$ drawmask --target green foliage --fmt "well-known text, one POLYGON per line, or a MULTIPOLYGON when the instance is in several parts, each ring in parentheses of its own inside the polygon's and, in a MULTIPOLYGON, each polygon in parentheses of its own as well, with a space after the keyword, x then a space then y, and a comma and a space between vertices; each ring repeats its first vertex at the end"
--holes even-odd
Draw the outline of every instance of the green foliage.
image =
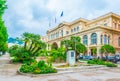
POLYGON ((81 43, 79 41, 76 45, 76 49, 77 53, 83 53, 87 51, 87 48, 85 47, 86 46, 81 43))
POLYGON ((106 54, 109 53, 113 53, 114 55, 115 51, 115 50, 113 46, 107 44, 103 46, 102 46, 100 50, 101 52, 106 54))
POLYGON ((0 51, 3 52, 7 51, 7 46, 8 48, 7 43, 8 36, 7 31, 7 30, 5 26, 3 21, 2 20, 1 18, 0 20, 0 51))
POLYGON ((101 65, 105 65, 105 62, 103 60, 99 59, 95 59, 93 60, 88 60, 88 62, 86 63, 91 64, 96 64, 101 65))
POLYGON ((92 52, 93 54, 97 54, 97 49, 96 48, 92 48, 92 52))
POLYGON ((14 61, 17 62, 18 61, 19 62, 30 61, 30 60, 35 58, 37 55, 33 55, 33 54, 26 50, 22 47, 17 45, 13 45, 15 46, 10 47, 8 52, 9 52, 11 57, 13 57, 12 61, 13 59, 13 63, 14 61))
POLYGON ((20 72, 27 73, 40 74, 52 73, 56 73, 58 71, 52 67, 52 64, 47 64, 43 61, 39 61, 37 64, 37 62, 33 62, 30 64, 25 64, 21 65, 20 72))
POLYGON ((0 16, 3 15, 4 12, 7 7, 6 2, 6 0, 0 0, 0 16))
POLYGON ((33 54, 35 54, 39 52, 39 50, 43 50, 41 49, 45 50, 46 48, 46 44, 45 43, 41 41, 40 36, 40 35, 26 32, 24 33, 23 33, 22 37, 25 42, 24 45, 24 49, 27 50, 33 54))
POLYGON ((23 64, 20 69, 20 71, 24 73, 29 73, 27 72, 32 73, 34 68, 33 68, 26 64, 23 64))
POLYGON ((7 51, 7 41, 8 37, 7 30, 4 24, 4 21, 2 20, 2 16, 4 12, 4 11, 7 7, 6 4, 6 0, 0 0, 0 52, 4 52, 3 53, 7 51))
POLYGON ((111 62, 104 61, 100 59, 96 59, 92 60, 88 60, 88 62, 86 63, 91 64, 95 64, 102 65, 106 65, 108 67, 117 67, 117 65, 111 62))
POLYGON ((108 67, 117 67, 117 64, 111 63, 112 62, 107 62, 106 65, 108 67))
POLYGON ((48 63, 49 61, 52 62, 57 62, 58 61, 59 62, 67 60, 66 59, 65 49, 63 48, 58 48, 58 50, 52 49, 50 52, 50 57, 48 57, 48 63))
POLYGON ((17 61, 16 60, 16 58, 18 62, 22 62, 32 60, 30 59, 35 59, 36 57, 40 55, 39 52, 40 51, 42 50, 43 52, 46 48, 46 44, 40 40, 40 36, 36 34, 30 33, 24 32, 26 33, 23 33, 22 37, 24 38, 19 38, 16 40, 22 40, 20 39, 24 40, 24 46, 18 46, 16 45, 9 48, 9 50, 10 56, 14 58, 13 60, 17 61))
POLYGON ((74 50, 78 53, 82 53, 86 52, 87 48, 86 50, 85 44, 84 46, 81 42, 81 40, 79 36, 74 37, 76 36, 72 36, 70 40, 65 40, 61 41, 61 47, 65 46, 65 47, 68 51, 68 47, 72 48, 74 50))

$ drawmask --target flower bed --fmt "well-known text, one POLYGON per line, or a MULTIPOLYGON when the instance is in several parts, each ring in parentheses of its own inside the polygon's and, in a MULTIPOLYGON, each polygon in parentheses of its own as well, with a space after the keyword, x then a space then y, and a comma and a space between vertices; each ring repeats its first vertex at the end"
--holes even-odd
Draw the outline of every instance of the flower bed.
POLYGON ((38 74, 44 74, 51 73, 55 73, 58 71, 54 68, 53 68, 51 63, 47 64, 49 63, 45 63, 45 61, 38 61, 40 62, 35 61, 34 62, 22 64, 19 70, 21 72, 25 73, 38 74))
POLYGON ((117 64, 115 64, 111 62, 104 61, 99 59, 95 59, 93 60, 88 60, 88 62, 86 63, 91 64, 95 64, 102 65, 106 65, 108 67, 117 67, 117 64))

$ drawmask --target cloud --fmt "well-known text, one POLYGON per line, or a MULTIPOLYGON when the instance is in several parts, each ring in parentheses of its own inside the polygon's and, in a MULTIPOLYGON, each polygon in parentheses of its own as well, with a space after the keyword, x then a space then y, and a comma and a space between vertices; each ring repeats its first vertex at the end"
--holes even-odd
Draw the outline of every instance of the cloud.
POLYGON ((113 0, 77 0, 7 0, 8 9, 6 10, 3 18, 4 18, 5 23, 8 30, 9 36, 12 37, 10 36, 16 37, 20 36, 23 32, 28 32, 37 33, 41 35, 46 35, 46 31, 54 27, 59 23, 62 21, 66 21, 70 22, 76 19, 81 17, 84 18, 88 19, 92 19, 105 14, 112 11, 113 12, 120 14, 120 8, 119 6, 120 0, 113 1, 113 0), (63 10, 64 14, 62 18, 60 18, 60 15, 63 10), (54 19, 56 18, 57 20, 57 24, 54 24, 54 19), (52 26, 50 28, 49 26, 49 22, 51 22, 52 26))

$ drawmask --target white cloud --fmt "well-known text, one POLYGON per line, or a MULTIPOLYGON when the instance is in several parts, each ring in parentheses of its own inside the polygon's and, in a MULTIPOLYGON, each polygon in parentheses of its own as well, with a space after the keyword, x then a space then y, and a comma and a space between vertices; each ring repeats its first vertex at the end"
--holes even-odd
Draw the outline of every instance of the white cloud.
POLYGON ((116 13, 120 14, 120 8, 119 6, 120 0, 112 1, 114 0, 98 0, 100 1, 94 0, 9 0, 7 1, 8 7, 8 8, 5 13, 4 17, 5 23, 8 29, 9 35, 12 36, 16 37, 16 36, 21 34, 26 31, 26 32, 30 32, 37 33, 43 35, 45 35, 46 31, 49 29, 54 27, 56 25, 54 25, 50 27, 48 26, 49 22, 54 23, 54 18, 56 17, 58 22, 62 21, 60 20, 67 21, 72 21, 80 17, 87 18, 87 19, 91 19, 95 18, 104 14, 112 11, 116 13), (63 10, 64 11, 64 15, 61 20, 60 14, 63 10))

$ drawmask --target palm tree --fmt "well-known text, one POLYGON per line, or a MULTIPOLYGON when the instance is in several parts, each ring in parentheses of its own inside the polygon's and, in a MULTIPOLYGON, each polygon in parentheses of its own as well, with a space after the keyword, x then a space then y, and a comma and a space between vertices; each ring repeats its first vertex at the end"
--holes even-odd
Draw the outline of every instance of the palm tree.
POLYGON ((33 51, 34 51, 33 54, 34 55, 35 54, 40 50, 44 49, 45 51, 46 47, 46 44, 45 43, 41 41, 37 41, 35 47, 33 51))
POLYGON ((30 40, 31 36, 31 33, 26 32, 24 33, 23 33, 22 37, 25 42, 24 43, 24 49, 27 49, 27 44, 30 40))

